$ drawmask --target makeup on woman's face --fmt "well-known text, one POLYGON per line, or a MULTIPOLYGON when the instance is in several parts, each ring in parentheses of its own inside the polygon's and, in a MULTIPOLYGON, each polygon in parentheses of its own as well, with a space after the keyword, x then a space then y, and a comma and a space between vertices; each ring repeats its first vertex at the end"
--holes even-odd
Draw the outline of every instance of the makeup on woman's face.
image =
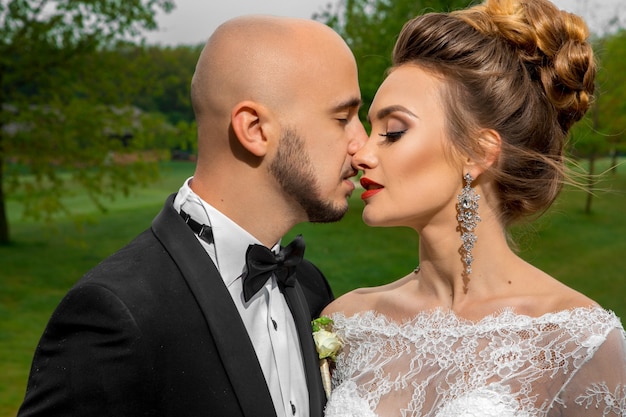
POLYGON ((372 128, 368 141, 354 156, 354 166, 363 171, 361 181, 364 191, 361 196, 366 205, 363 214, 364 221, 371 226, 397 226, 422 227, 437 218, 438 212, 454 210, 460 182, 459 168, 453 166, 445 150, 447 142, 445 126, 446 117, 439 91, 442 81, 415 65, 403 65, 393 70, 379 88, 369 111, 369 118, 372 128))

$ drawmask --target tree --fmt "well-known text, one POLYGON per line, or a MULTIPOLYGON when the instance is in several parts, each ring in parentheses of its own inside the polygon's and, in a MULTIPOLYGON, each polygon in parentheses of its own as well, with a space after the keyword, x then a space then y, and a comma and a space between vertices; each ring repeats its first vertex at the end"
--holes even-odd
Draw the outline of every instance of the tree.
POLYGON ((598 100, 598 118, 607 142, 608 153, 612 156, 611 169, 614 173, 617 166, 617 156, 626 151, 626 80, 623 75, 626 70, 626 30, 622 29, 604 37, 599 44, 600 68, 598 88, 600 96, 598 100))
POLYGON ((142 51, 145 67, 150 68, 151 79, 146 85, 150 90, 136 96, 135 104, 144 110, 157 111, 167 115, 170 122, 176 124, 181 121, 192 122, 194 118, 190 96, 190 89, 191 79, 199 56, 204 44, 193 46, 185 46, 165 47, 151 46, 142 51))
POLYGON ((361 109, 361 120, 366 120, 366 113, 378 88, 391 64, 391 54, 397 37, 403 25, 410 19, 427 11, 448 11, 465 7, 470 4, 472 0, 340 0, 334 5, 329 3, 324 10, 312 17, 328 25, 338 32, 346 41, 352 50, 356 58, 359 71, 359 80, 364 104, 361 109))
POLYGON ((575 157, 587 159, 588 163, 586 187, 588 191, 584 209, 586 213, 591 213, 592 203, 595 187, 599 176, 596 171, 596 160, 607 155, 612 156, 611 171, 615 172, 617 168, 617 156, 626 150, 626 79, 622 76, 626 70, 626 31, 620 30, 595 40, 594 47, 598 62, 598 69, 594 104, 584 119, 573 127, 571 135, 571 152, 575 157))
POLYGON ((173 8, 173 0, 9 0, 0 2, 0 244, 7 243, 10 237, 6 208, 6 193, 16 193, 23 200, 26 216, 49 219, 58 212, 68 211, 59 197, 68 190, 67 183, 78 184, 96 204, 101 205, 100 197, 120 188, 127 191, 130 184, 146 182, 153 170, 147 160, 121 165, 115 162, 115 155, 134 151, 137 143, 144 147, 154 134, 142 126, 142 119, 134 108, 128 105, 133 88, 120 82, 118 63, 107 59, 106 50, 119 46, 125 40, 136 38, 142 30, 156 29, 155 14, 158 8, 168 12, 173 8), (136 136, 131 143, 119 139, 129 135, 136 136))

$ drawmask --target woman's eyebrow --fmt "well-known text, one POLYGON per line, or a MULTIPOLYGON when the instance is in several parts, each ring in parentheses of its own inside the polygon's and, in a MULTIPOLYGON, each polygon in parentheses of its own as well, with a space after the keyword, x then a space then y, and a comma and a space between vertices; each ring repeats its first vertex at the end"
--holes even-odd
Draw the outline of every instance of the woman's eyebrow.
POLYGON ((376 114, 376 118, 378 119, 382 119, 395 112, 402 112, 416 118, 418 117, 415 114, 405 107, 401 105, 390 105, 392 106, 385 107, 379 110, 376 114))

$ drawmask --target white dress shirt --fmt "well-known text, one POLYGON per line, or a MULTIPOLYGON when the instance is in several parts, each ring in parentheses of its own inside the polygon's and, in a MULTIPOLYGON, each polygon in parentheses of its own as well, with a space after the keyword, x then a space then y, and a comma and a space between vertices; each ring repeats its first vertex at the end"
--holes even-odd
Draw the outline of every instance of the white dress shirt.
MULTIPOLYGON (((276 278, 272 276, 261 290, 246 303, 243 298, 241 277, 245 269, 245 255, 249 244, 261 244, 256 238, 202 199, 188 187, 192 178, 188 178, 180 189, 172 205, 176 211, 185 211, 195 222, 211 226, 214 238, 212 245, 198 238, 217 268, 240 314, 253 345, 268 386, 278 417, 309 417, 309 400, 304 367, 297 331, 291 313, 284 297, 277 286, 276 278)), ((279 241, 272 250, 277 251, 280 245, 279 241)))

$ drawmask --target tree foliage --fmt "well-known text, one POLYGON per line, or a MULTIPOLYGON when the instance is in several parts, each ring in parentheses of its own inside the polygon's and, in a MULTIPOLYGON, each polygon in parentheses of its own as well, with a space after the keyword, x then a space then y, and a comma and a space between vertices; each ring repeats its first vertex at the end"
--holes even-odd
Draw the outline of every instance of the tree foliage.
POLYGON ((141 62, 141 67, 146 69, 145 89, 135 96, 133 103, 144 110, 151 112, 159 112, 167 115, 168 119, 173 125, 183 121, 189 123, 194 120, 189 91, 193 73, 203 45, 189 46, 181 45, 174 47, 167 47, 153 46, 138 48, 127 58, 130 62, 134 59, 141 62))
POLYGON ((597 123, 606 140, 608 150, 612 153, 626 152, 626 79, 624 75, 626 71, 626 30, 620 30, 614 34, 606 36, 598 42, 598 51, 600 66, 600 70, 598 78, 598 100, 596 109, 597 115, 597 123))
POLYGON ((137 37, 143 31, 157 28, 154 18, 157 8, 168 12, 173 6, 172 0, 10 0, 0 3, 0 244, 10 241, 5 199, 7 192, 18 196, 25 205, 24 215, 35 218, 51 219, 58 212, 68 212, 60 197, 74 189, 67 184, 78 185, 96 204, 101 205, 100 196, 112 195, 112 190, 121 189, 126 192, 132 184, 147 182, 155 174, 154 165, 134 151, 148 148, 147 144, 160 134, 154 128, 164 129, 165 124, 157 117, 148 116, 129 105, 140 87, 135 81, 124 76, 126 69, 122 61, 114 59, 106 52, 124 45, 126 40, 137 37), (132 152, 139 156, 136 161, 119 156, 132 152))
POLYGON ((626 70, 626 33, 623 29, 608 34, 594 40, 594 48, 599 68, 597 78, 594 104, 583 120, 574 125, 571 134, 570 148, 572 155, 576 158, 587 160, 587 175, 586 186, 588 190, 584 211, 588 213, 592 211, 592 202, 596 185, 600 177, 596 171, 596 159, 607 156, 612 156, 611 171, 616 172, 618 156, 626 151, 626 79, 622 76, 626 70))
POLYGON ((586 157, 590 155, 605 155, 610 152, 626 150, 626 79, 622 76, 626 70, 626 32, 622 30, 594 41, 594 46, 598 67, 594 104, 584 119, 575 126, 572 133, 572 150, 575 156, 586 157))

